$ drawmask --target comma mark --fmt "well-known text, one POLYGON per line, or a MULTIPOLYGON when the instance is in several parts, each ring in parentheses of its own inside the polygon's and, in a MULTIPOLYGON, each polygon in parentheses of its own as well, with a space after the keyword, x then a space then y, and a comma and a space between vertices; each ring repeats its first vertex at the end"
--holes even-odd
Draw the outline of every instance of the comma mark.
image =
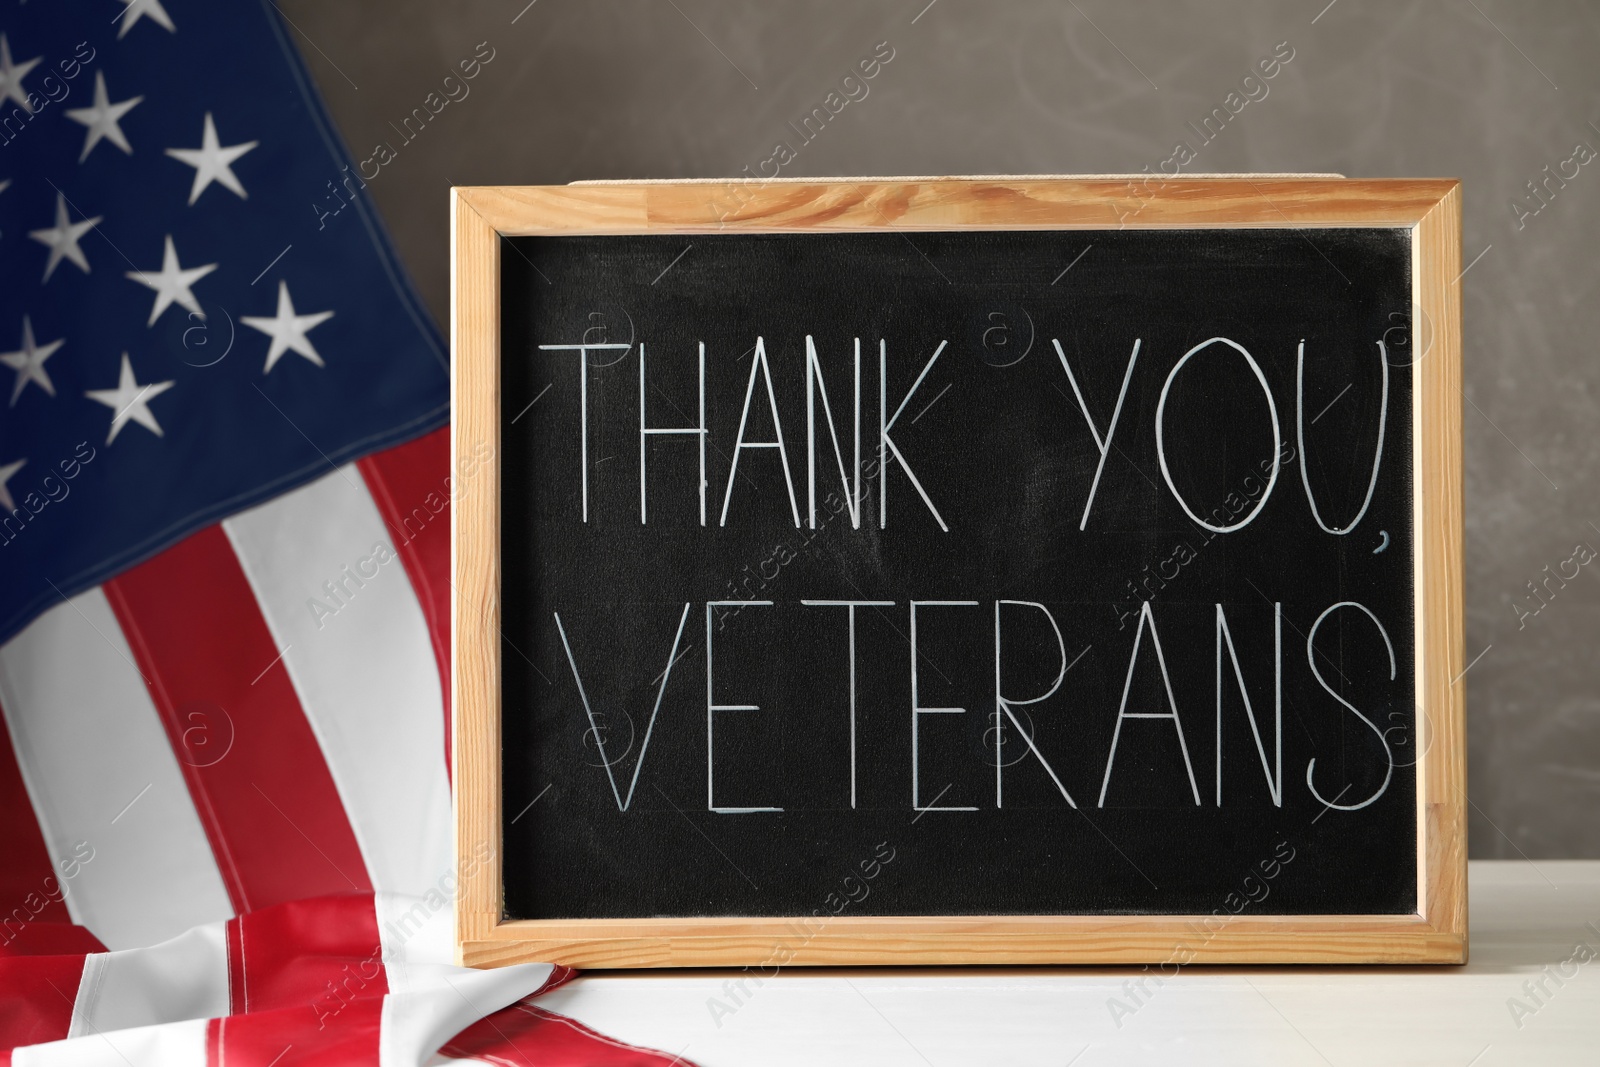
POLYGON ((1373 550, 1373 554, 1378 554, 1384 551, 1390 545, 1390 535, 1385 530, 1380 532, 1382 540, 1379 546, 1373 550))

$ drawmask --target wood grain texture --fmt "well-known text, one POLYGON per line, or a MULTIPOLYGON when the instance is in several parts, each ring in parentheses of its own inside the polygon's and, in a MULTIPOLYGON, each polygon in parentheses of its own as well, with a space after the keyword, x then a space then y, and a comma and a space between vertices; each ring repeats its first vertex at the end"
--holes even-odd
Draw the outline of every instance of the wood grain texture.
POLYGON ((511 235, 669 232, 673 233, 906 230, 1158 227, 1414 226, 1459 183, 1445 180, 1368 180, 1243 177, 1232 179, 1102 179, 1030 181, 965 178, 914 181, 842 180, 831 182, 701 182, 520 188, 472 187, 457 190, 499 233, 511 235))
POLYGON ((1457 184, 1416 225, 1413 236, 1414 272, 1413 352, 1421 353, 1414 362, 1413 462, 1416 529, 1415 547, 1417 714, 1427 752, 1419 767, 1419 898, 1424 916, 1438 929, 1466 933, 1466 749, 1464 668, 1464 531, 1460 277, 1461 193, 1457 184))
POLYGON ((492 966, 551 959, 579 968, 746 966, 771 968, 775 966, 1125 964, 1243 964, 1247 963, 1392 964, 1461 963, 1463 940, 1414 919, 1391 923, 1356 917, 1285 918, 1270 924, 1233 920, 1237 924, 1209 933, 1201 917, 1178 919, 1039 917, 1035 931, 997 932, 1009 920, 977 918, 963 922, 907 917, 899 927, 886 926, 881 920, 836 918, 813 936, 799 931, 787 919, 721 920, 721 934, 700 936, 678 933, 670 923, 685 920, 636 920, 640 932, 621 931, 614 936, 553 932, 519 941, 500 937, 465 942, 461 955, 467 966, 492 966))
POLYGON ((1453 180, 1339 180, 1255 176, 1226 179, 951 179, 621 184, 527 188, 459 188, 453 191, 452 338, 454 358, 454 445, 457 462, 487 441, 493 449, 454 508, 455 774, 458 869, 457 954, 470 966, 493 966, 536 960, 582 967, 662 967, 764 965, 1139 963, 1460 963, 1466 956, 1466 863, 1461 410, 1460 187, 1453 180), (1425 752, 1418 767, 1418 916, 1155 916, 835 917, 807 930, 788 918, 505 921, 501 893, 499 547, 499 235, 1113 228, 1404 227, 1413 229, 1413 353, 1413 401, 1417 714, 1425 752))
POLYGON ((452 482, 453 564, 452 630, 453 642, 453 773, 457 853, 457 941, 491 935, 501 913, 500 828, 500 712, 499 395, 499 236, 461 195, 452 194, 452 473, 463 471, 466 459, 488 446, 488 460, 473 467, 470 482, 452 482))
POLYGON ((1575 941, 1596 945, 1596 935, 1584 926, 1600 917, 1600 861, 1472 861, 1471 865, 1473 955, 1465 967, 1185 967, 1179 981, 1147 981, 1140 1006, 1120 986, 1147 976, 1136 967, 902 967, 874 974, 861 968, 765 971, 745 985, 755 1007, 736 1006, 723 983, 749 976, 724 970, 585 972, 543 1005, 624 1040, 649 1042, 703 1064, 815 1067, 819 1064, 925 1065, 907 1045, 920 1049, 938 1067, 996 1064, 1062 1067, 1087 1044, 1093 1044, 1071 1067, 1112 1064, 1184 1067, 1374 1067, 1398 1064, 1423 1067, 1501 1067, 1593 1064, 1600 1041, 1600 967, 1570 965, 1575 941), (1569 977, 1520 1030, 1509 1019, 1507 995, 1533 1008, 1519 984, 1547 967, 1569 977), (737 1019, 707 1004, 737 1007, 737 1019))

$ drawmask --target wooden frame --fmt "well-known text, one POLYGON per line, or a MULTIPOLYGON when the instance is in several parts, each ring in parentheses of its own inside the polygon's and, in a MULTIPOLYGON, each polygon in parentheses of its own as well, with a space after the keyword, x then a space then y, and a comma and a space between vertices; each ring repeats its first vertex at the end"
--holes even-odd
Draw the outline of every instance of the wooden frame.
POLYGON ((604 183, 554 187, 457 187, 452 193, 453 461, 488 454, 457 487, 454 512, 454 772, 458 866, 457 935, 459 958, 468 965, 489 966, 537 960, 581 967, 631 967, 1005 963, 1461 963, 1467 945, 1464 694, 1460 290, 1461 189, 1455 180, 1355 180, 1277 176, 1165 179, 1146 175, 1079 179, 970 178, 604 183), (499 448, 499 236, 504 235, 995 229, 1103 229, 1121 227, 1164 228, 1363 226, 1411 229, 1413 289, 1413 436, 1416 711, 1430 744, 1417 768, 1419 913, 1412 915, 1238 915, 1219 922, 1210 916, 836 917, 798 944, 789 918, 503 920, 501 870, 499 448))

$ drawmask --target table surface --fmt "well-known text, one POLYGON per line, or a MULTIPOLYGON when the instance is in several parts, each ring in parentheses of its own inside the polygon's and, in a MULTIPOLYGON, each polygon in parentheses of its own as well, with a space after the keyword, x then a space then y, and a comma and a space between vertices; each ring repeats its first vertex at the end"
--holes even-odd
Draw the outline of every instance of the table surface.
POLYGON ((1328 1065, 1419 1064, 1471 1067, 1600 1063, 1600 861, 1516 861, 1470 863, 1470 963, 1459 967, 1189 967, 1158 985, 1137 968, 791 969, 741 991, 730 984, 740 971, 589 974, 542 998, 541 1003, 621 1040, 665 1050, 703 1067, 858 1064, 923 1067, 1017 1064, 1083 1067, 1111 1064, 1328 1065))

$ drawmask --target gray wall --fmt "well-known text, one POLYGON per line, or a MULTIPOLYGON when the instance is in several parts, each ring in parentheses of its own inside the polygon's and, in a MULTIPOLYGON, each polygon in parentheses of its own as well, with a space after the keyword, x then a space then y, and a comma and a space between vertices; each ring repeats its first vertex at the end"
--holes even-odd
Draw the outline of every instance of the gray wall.
POLYGON ((1588 164, 1538 212, 1518 220, 1510 204, 1530 180, 1571 157, 1578 142, 1600 149, 1600 6, 1572 2, 1514 5, 1507 0, 1230 2, 1133 4, 1099 0, 1007 4, 912 0, 887 4, 682 0, 579 3, 575 0, 423 2, 282 0, 328 103, 358 159, 397 135, 392 128, 483 41, 495 51, 466 98, 451 104, 369 186, 427 300, 442 323, 448 307, 447 188, 452 184, 551 184, 586 178, 730 176, 755 165, 881 40, 896 51, 863 100, 851 105, 784 171, 785 175, 1116 172, 1154 168, 1257 60, 1288 40, 1295 58, 1190 167, 1207 171, 1336 171, 1352 176, 1451 176, 1465 181, 1464 288, 1466 355, 1467 620, 1468 694, 1472 854, 1477 857, 1600 857, 1600 559, 1533 615, 1526 583, 1569 558, 1580 541, 1600 549, 1600 443, 1596 433, 1600 281, 1595 250, 1600 158, 1588 164))

